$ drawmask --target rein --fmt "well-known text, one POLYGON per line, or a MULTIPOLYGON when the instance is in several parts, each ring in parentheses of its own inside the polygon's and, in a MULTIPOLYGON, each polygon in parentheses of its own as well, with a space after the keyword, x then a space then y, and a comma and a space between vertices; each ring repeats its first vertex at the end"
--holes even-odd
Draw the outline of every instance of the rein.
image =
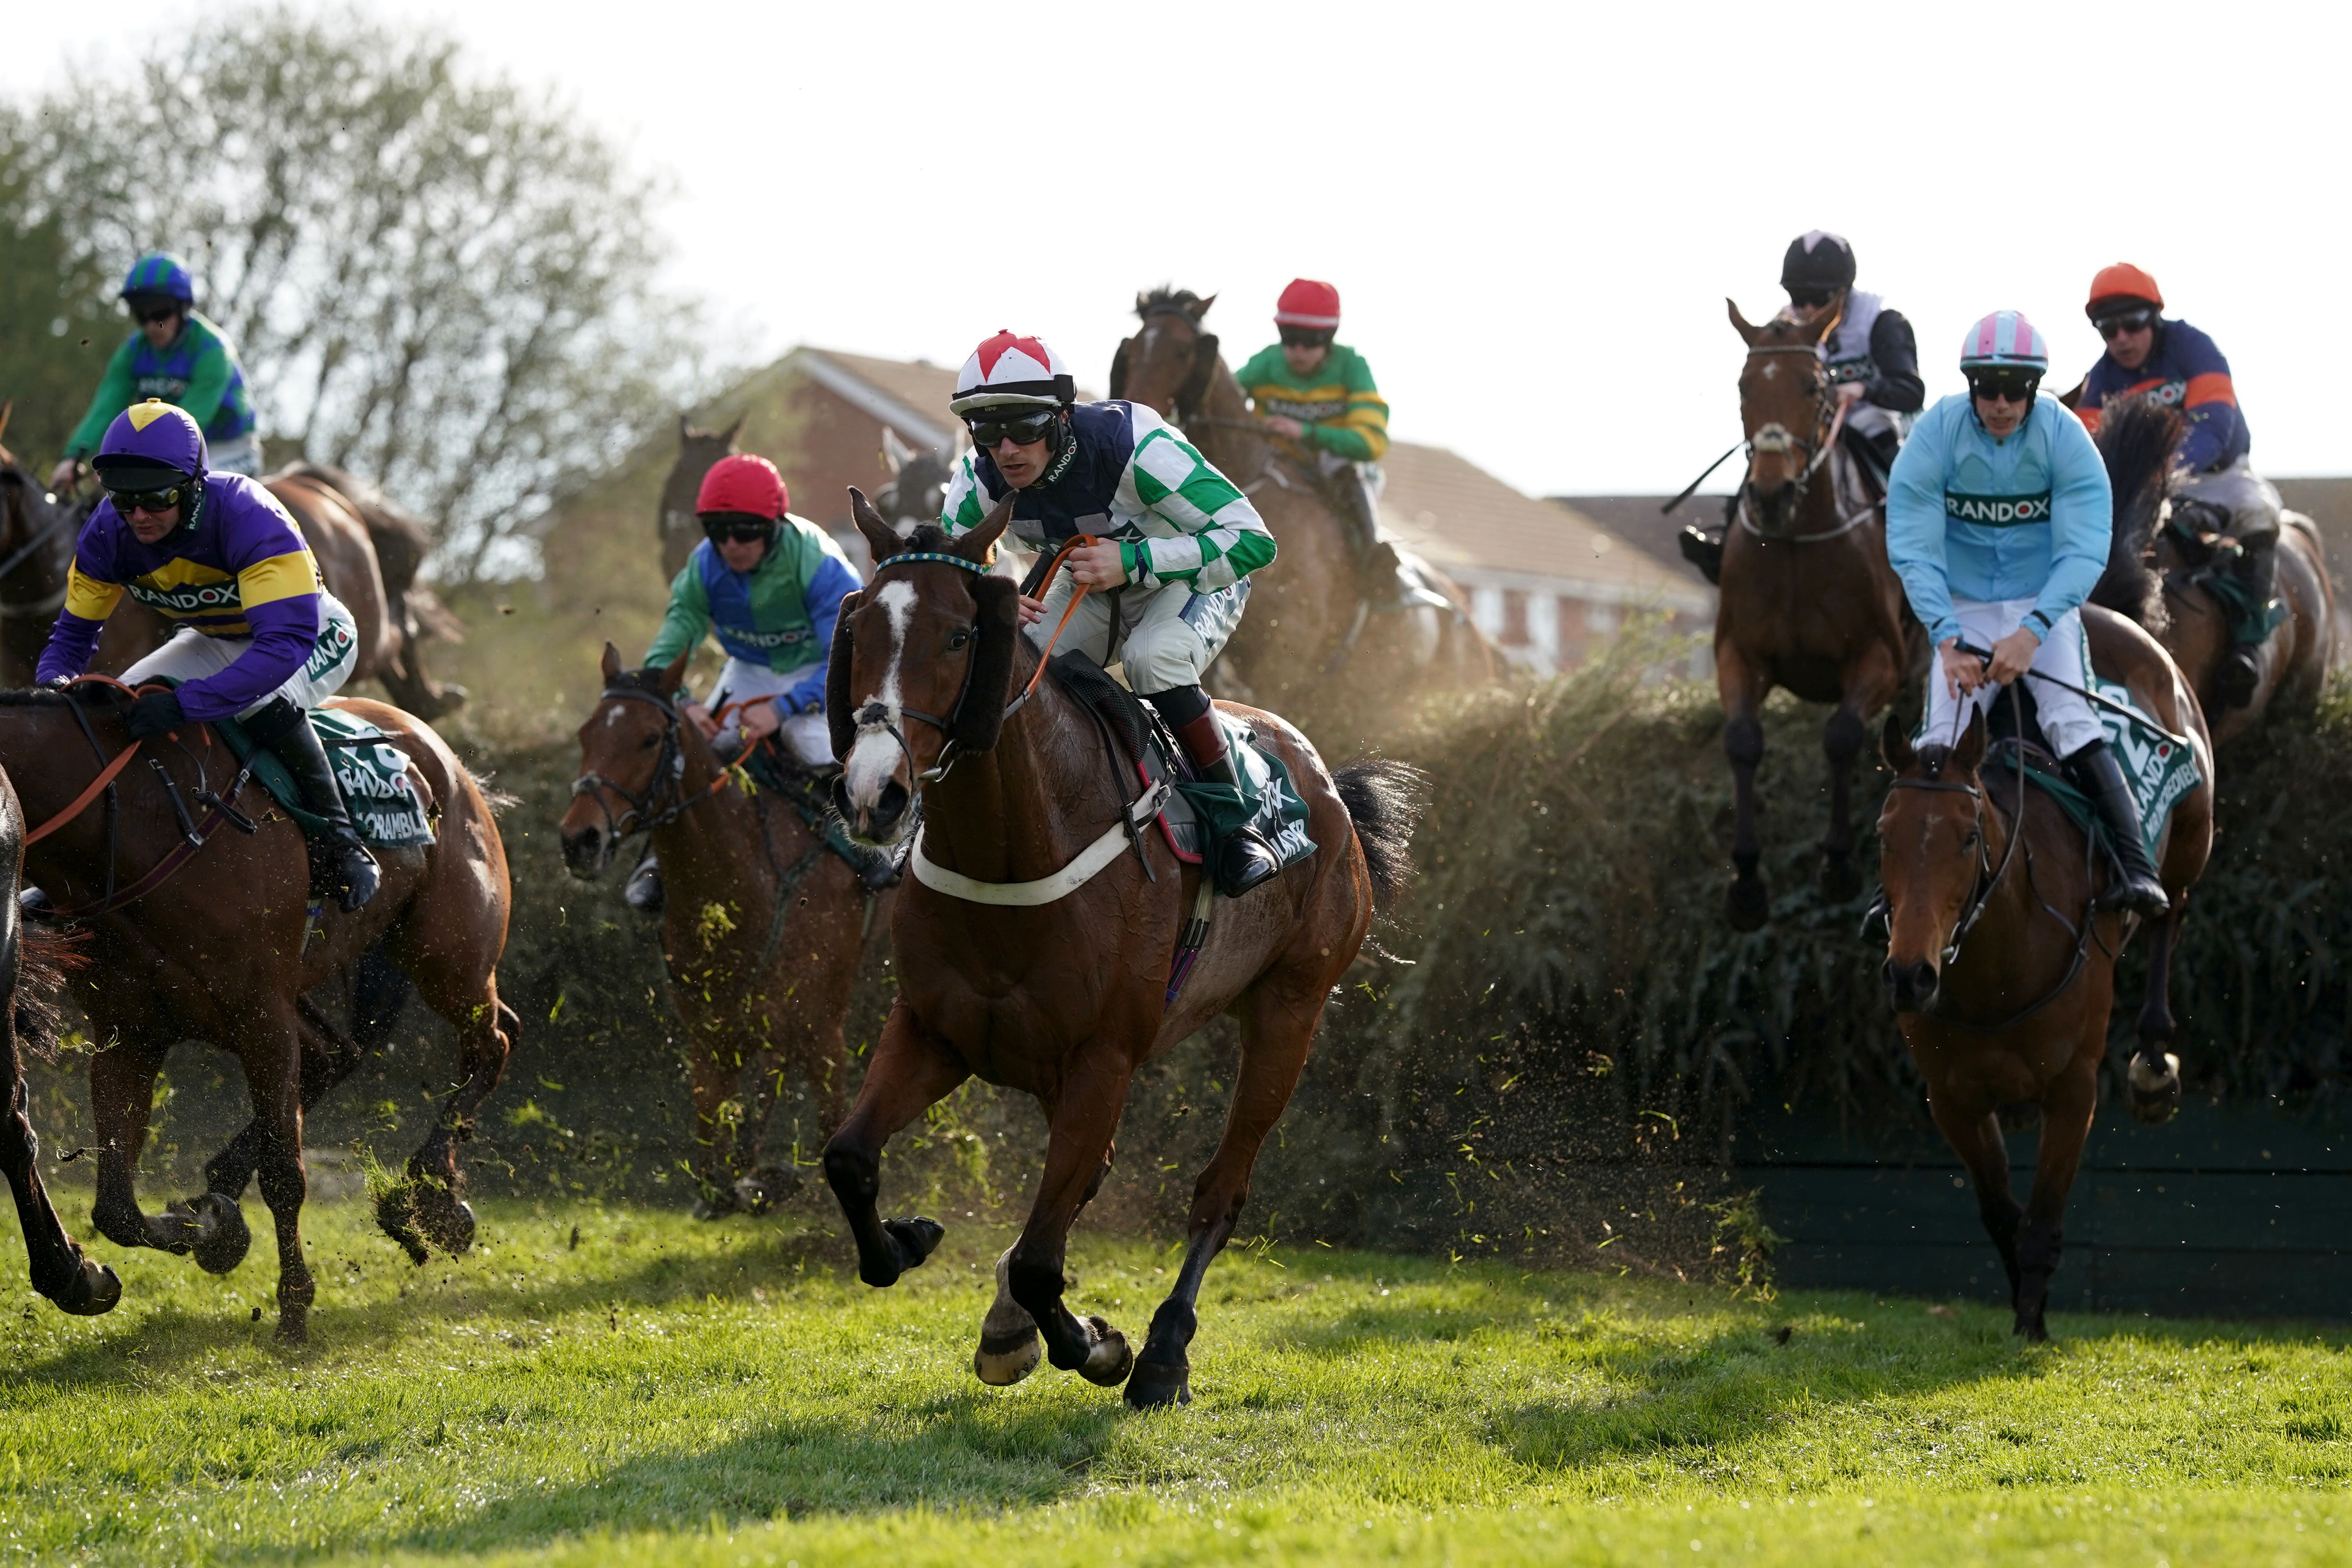
POLYGON ((661 752, 656 759, 653 779, 642 793, 631 791, 594 770, 574 778, 571 792, 573 797, 591 796, 604 816, 607 831, 617 841, 640 833, 648 834, 678 819, 688 810, 719 793, 732 775, 722 767, 709 786, 689 795, 683 794, 684 752, 679 737, 683 716, 670 700, 635 686, 609 686, 600 694, 600 701, 616 700, 641 701, 655 707, 666 720, 661 752), (616 819, 600 791, 609 791, 625 802, 627 809, 616 819), (664 790, 676 797, 667 807, 657 804, 664 790))

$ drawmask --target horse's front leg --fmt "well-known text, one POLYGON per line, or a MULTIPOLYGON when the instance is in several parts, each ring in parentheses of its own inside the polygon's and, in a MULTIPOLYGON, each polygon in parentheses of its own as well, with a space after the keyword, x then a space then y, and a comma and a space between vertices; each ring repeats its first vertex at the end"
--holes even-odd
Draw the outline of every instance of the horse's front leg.
MULTIPOLYGON (((1003 1387, 1020 1382, 1034 1370, 1041 1357, 1037 1323, 1013 1296, 1008 1275, 1015 1248, 1010 1247, 999 1258, 996 1267, 997 1293, 982 1321, 981 1340, 974 1354, 974 1373, 984 1384, 1003 1387)), ((1106 1149, 1102 1164, 1079 1202, 1080 1210, 1097 1195, 1112 1167, 1116 1144, 1106 1149)))
POLYGON ((258 1128, 256 1173, 262 1198, 272 1214, 279 1258, 277 1340, 290 1346, 307 1342, 308 1314, 316 1296, 316 1281, 308 1267, 299 1228, 300 1210, 307 1195, 307 1180, 301 1158, 302 1116, 300 1099, 301 1047, 296 1019, 263 1015, 242 1021, 240 1058, 258 1128))
POLYGON ((2170 910, 2164 921, 2156 923, 2151 933, 2147 990, 2137 1024, 2138 1046, 2126 1075, 2128 1106, 2135 1119, 2147 1125, 2161 1125, 2177 1113, 2183 1100, 2178 1057, 2168 1049, 2177 1029, 2168 997, 2170 962, 2185 911, 2187 889, 2170 892, 2170 910))
POLYGON ((9 1093, 9 1111, 0 1121, 0 1165, 13 1192, 27 1253, 30 1278, 35 1289, 66 1311, 79 1315, 99 1315, 110 1310, 121 1298, 121 1282, 112 1269, 81 1253, 57 1216, 37 1171, 38 1142, 29 1119, 27 1089, 11 1043, 8 1058, 14 1082, 9 1093))
POLYGON ((969 1078, 970 1067, 948 1043, 924 1029, 903 1002, 893 1007, 866 1073, 855 1108, 826 1145, 823 1161, 825 1176, 840 1202, 858 1247, 861 1280, 876 1288, 892 1285, 903 1272, 922 1263, 937 1247, 945 1228, 926 1216, 882 1221, 877 1215, 880 1152, 889 1138, 969 1078))
POLYGON ((2064 1211, 2096 1109, 2096 1068, 2105 1053, 2106 1014, 2102 1007, 2085 1029, 2092 1037, 2085 1048, 2045 1090, 2041 1103, 2042 1123, 2033 1187, 2019 1226, 2017 1247, 2019 1279, 2014 1331, 2032 1342, 2048 1340, 2045 1313, 2051 1281, 2062 1258, 2064 1211))
POLYGON ((1727 638, 1719 637, 1716 650, 1719 697, 1726 718, 1724 747, 1735 778, 1735 814, 1732 851, 1736 875, 1727 893, 1727 918, 1736 931, 1759 930, 1769 917, 1769 895, 1759 871, 1760 847, 1756 820, 1755 778, 1765 747, 1759 711, 1767 683, 1738 647, 1727 638))
POLYGON ((1076 1213, 1100 1184, 1128 1088, 1129 1069, 1124 1060, 1108 1061, 1099 1043, 1065 1080, 1049 1110, 1050 1131, 1045 1167, 1028 1222, 1003 1264, 1004 1286, 1019 1307, 1034 1321, 1045 1342, 1047 1359, 1059 1369, 1077 1372, 1099 1386, 1117 1386, 1127 1378, 1134 1360, 1124 1336, 1099 1315, 1079 1321, 1063 1303, 1067 1233, 1076 1213))
POLYGON ((1822 845, 1823 855, 1817 885, 1824 900, 1842 904, 1860 895, 1864 879, 1854 857, 1855 837, 1852 822, 1852 798, 1854 765, 1866 740, 1866 717, 1887 703, 1898 685, 1898 670, 1892 651, 1876 643, 1843 672, 1841 702, 1826 721, 1822 740, 1831 795, 1828 827, 1822 845))
POLYGON ((1997 1115, 1990 1110, 1966 1110, 1958 1108, 1930 1084, 1930 1109, 1936 1123, 1969 1171, 1979 1208, 1980 1218, 2001 1259, 2010 1285, 2013 1309, 2021 1288, 2018 1245, 2019 1229, 2023 1212, 2014 1197, 2009 1173, 2008 1154, 1997 1115))
POLYGON ((181 1257, 193 1253, 212 1272, 225 1272, 242 1258, 250 1238, 236 1204, 207 1194, 172 1207, 152 1219, 140 1209, 135 1190, 135 1169, 147 1135, 154 1083, 167 1053, 164 1047, 122 1040, 95 1054, 90 1060, 89 1079, 93 1121, 100 1142, 92 1222, 100 1233, 121 1247, 157 1248, 181 1257))

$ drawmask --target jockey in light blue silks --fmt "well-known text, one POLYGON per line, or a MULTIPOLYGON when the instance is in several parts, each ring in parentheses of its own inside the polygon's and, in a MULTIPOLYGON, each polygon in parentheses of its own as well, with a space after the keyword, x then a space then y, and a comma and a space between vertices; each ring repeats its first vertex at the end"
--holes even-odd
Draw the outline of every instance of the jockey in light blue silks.
POLYGON ((2105 818, 2122 877, 2099 902, 2154 918, 2165 914, 2168 903, 2147 854, 2134 798, 2086 699, 2087 655, 2079 610, 2105 567, 2112 531, 2111 492, 2105 466, 2087 431, 2064 405, 2037 390, 2049 361, 2042 337, 2021 313, 2005 310, 1981 319, 1964 340, 1960 364, 1970 391, 1943 398, 1916 423, 1894 466, 1886 506, 1888 555, 1938 654, 1929 678, 1926 744, 1951 745, 1974 710, 1986 710, 2000 687, 2029 673, 2042 734, 2105 818), (1963 643, 1990 651, 1990 658, 1963 650, 1963 643))

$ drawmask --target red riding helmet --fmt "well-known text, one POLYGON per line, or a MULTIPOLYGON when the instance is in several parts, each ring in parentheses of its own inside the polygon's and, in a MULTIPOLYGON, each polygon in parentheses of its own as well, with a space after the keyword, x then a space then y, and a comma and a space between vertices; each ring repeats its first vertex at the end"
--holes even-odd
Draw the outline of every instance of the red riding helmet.
POLYGON ((2164 303, 2159 288, 2151 275, 2134 264, 2120 262, 2101 268, 2093 279, 2085 312, 2095 318, 2102 314, 2101 307, 2112 300, 2140 300, 2161 310, 2164 303))
POLYGON ((773 520, 781 519, 789 508, 788 489, 779 471, 767 458, 749 454, 733 454, 721 458, 709 469, 701 482, 696 503, 697 513, 746 513, 773 520))
POLYGON ((1328 283, 1298 278, 1286 286, 1278 298, 1276 324, 1336 331, 1340 320, 1339 295, 1335 287, 1328 283))

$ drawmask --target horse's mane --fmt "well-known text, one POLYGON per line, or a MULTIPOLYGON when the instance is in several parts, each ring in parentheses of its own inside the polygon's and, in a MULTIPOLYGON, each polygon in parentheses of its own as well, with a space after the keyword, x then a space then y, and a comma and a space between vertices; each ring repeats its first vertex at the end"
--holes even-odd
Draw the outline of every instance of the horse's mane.
POLYGON ((2153 633, 2161 633, 2168 622, 2160 576, 2148 558, 2166 495, 2166 473, 2186 426, 2178 410, 2137 396, 2110 404, 2105 412, 2095 441, 2107 471, 2113 496, 2113 523, 2108 564, 2090 596, 2091 602, 2122 614, 2153 633))
POLYGON ((637 668, 625 670, 607 684, 607 689, 622 689, 644 692, 660 699, 666 703, 672 700, 671 695, 662 690, 662 682, 667 671, 664 666, 650 665, 637 668))
MULTIPOLYGON (((64 704, 68 699, 68 692, 44 686, 26 689, 0 689, 0 708, 26 708, 64 704)), ((113 687, 102 686, 97 689, 110 695, 118 695, 113 687)))
POLYGON ((1198 321, 1205 302, 1192 290, 1176 289, 1170 285, 1163 285, 1138 297, 1136 312, 1139 318, 1168 310, 1179 310, 1198 321))

